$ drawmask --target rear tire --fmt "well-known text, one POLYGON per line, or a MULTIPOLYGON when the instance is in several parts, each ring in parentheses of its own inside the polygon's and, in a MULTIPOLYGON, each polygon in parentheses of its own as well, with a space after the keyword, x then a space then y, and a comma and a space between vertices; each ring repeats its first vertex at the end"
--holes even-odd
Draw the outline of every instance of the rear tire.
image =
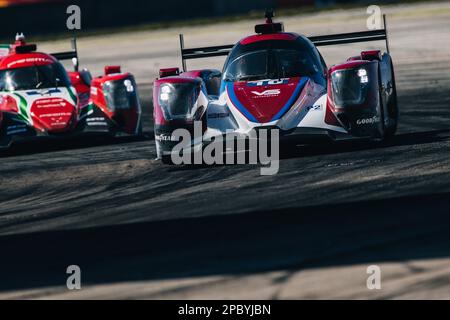
POLYGON ((398 103, 398 99, 396 86, 396 82, 394 68, 392 63, 391 61, 392 83, 393 87, 392 89, 393 91, 392 96, 390 102, 387 107, 388 110, 393 114, 389 115, 391 116, 394 123, 393 125, 386 129, 386 136, 388 139, 393 137, 396 133, 398 128, 399 114, 398 103))
POLYGON ((380 83, 379 96, 380 102, 379 106, 380 110, 380 119, 381 129, 381 133, 380 137, 374 139, 375 144, 376 143, 380 143, 384 142, 388 138, 387 134, 387 130, 386 126, 384 110, 383 95, 381 88, 381 84, 380 83))

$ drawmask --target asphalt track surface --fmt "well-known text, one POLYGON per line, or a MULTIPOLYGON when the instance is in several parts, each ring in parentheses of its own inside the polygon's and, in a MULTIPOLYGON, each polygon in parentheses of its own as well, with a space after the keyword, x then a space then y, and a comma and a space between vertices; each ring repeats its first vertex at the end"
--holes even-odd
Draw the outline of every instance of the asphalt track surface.
MULTIPOLYGON (((146 108, 145 137, 138 139, 133 138, 76 140, 18 145, 0 157, 0 298, 55 298, 59 299, 102 298, 157 299, 188 298, 228 299, 403 298, 450 298, 450 45, 450 3, 385 8, 391 15, 392 52, 396 63, 401 119, 398 136, 383 145, 348 144, 300 147, 283 154, 278 175, 262 177, 258 166, 167 167, 154 160, 156 154, 151 128, 150 108, 146 108), (69 292, 65 287, 68 265, 78 265, 82 268, 83 291, 69 292), (383 270, 383 290, 368 291, 366 268, 378 264, 383 270)), ((150 89, 148 78, 154 77, 157 59, 177 65, 175 29, 140 34, 143 42, 158 39, 163 43, 175 36, 170 45, 140 48, 120 58, 124 66, 136 73, 141 84, 144 105, 149 106, 150 89), (144 48, 148 51, 150 70, 135 65, 136 59, 144 59, 144 48)), ((311 17, 289 17, 287 22, 299 21, 308 26, 305 34, 345 31, 349 28, 360 30, 364 24, 364 7, 358 11, 326 13, 311 17), (343 20, 349 21, 345 28, 339 28, 343 20)), ((201 26, 183 29, 198 44, 219 44, 213 30, 208 33, 201 26)), ((100 59, 88 48, 97 39, 87 39, 79 46, 85 49, 86 62, 94 71, 120 54, 100 59)), ((238 40, 254 22, 239 22, 234 30, 223 31, 224 38, 238 40)), ((103 41, 127 42, 128 35, 116 35, 103 41)), ((348 49, 337 53, 330 49, 329 56, 352 55, 348 49)), ((49 48, 60 48, 63 43, 46 43, 49 48)))

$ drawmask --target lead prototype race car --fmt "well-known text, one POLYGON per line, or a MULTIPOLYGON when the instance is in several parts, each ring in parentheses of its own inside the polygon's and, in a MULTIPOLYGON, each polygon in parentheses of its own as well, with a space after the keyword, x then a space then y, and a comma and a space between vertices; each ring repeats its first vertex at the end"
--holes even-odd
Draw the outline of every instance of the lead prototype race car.
POLYGON ((79 64, 76 39, 72 40, 72 51, 50 54, 37 52, 37 46, 33 44, 27 44, 24 35, 16 35, 16 42, 11 45, 0 45, 0 151, 9 148, 12 143, 43 137, 64 137, 82 134, 106 134, 115 136, 119 134, 136 135, 141 134, 141 110, 136 83, 132 73, 122 73, 120 66, 106 66, 104 75, 93 78, 88 70, 79 70, 79 64), (72 60, 74 67, 74 71, 66 71, 60 61, 72 60))
POLYGON ((232 133, 245 137, 255 130, 273 128, 279 130, 281 139, 302 144, 315 142, 319 138, 335 141, 354 139, 382 141, 396 134, 399 114, 393 64, 389 51, 389 45, 385 16, 383 29, 351 33, 311 37, 285 32, 283 24, 273 22, 273 12, 267 11, 266 23, 255 26, 256 34, 246 37, 234 45, 228 45, 187 49, 184 45, 184 37, 180 35, 183 72, 176 68, 160 69, 160 78, 154 84, 154 108, 155 130, 158 157, 168 164, 179 139, 173 136, 174 131, 181 128, 192 131, 195 122, 202 122, 202 139, 193 139, 185 149, 201 148, 219 136, 223 137, 232 133), (385 41, 386 51, 376 50, 363 51, 340 64, 328 68, 318 48, 322 46, 337 45, 369 41, 385 41), (211 57, 228 56, 222 72, 212 69, 187 71, 186 60, 211 57))

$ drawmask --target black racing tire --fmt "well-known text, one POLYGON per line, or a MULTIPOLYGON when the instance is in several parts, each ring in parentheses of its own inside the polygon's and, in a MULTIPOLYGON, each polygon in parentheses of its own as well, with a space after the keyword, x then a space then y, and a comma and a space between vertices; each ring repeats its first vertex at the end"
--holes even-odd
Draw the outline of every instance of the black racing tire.
POLYGON ((387 133, 388 133, 388 129, 386 126, 385 110, 383 100, 382 84, 381 79, 381 68, 379 67, 379 94, 380 104, 379 102, 380 114, 381 133, 380 137, 375 138, 374 141, 377 143, 382 143, 386 141, 389 137, 387 133))
MULTIPOLYGON (((379 142, 385 142, 388 138, 387 132, 387 128, 385 122, 384 106, 382 105, 380 105, 380 120, 382 128, 381 138, 377 139, 379 142)), ((380 103, 382 104, 381 94, 381 90, 380 93, 380 103)))
POLYGON ((398 127, 399 117, 398 100, 395 75, 394 68, 392 61, 391 62, 391 67, 393 86, 392 91, 393 89, 393 96, 391 102, 391 104, 387 106, 388 110, 392 110, 393 115, 391 115, 394 120, 394 124, 388 128, 386 128, 386 130, 385 135, 387 139, 394 137, 397 131, 398 127))

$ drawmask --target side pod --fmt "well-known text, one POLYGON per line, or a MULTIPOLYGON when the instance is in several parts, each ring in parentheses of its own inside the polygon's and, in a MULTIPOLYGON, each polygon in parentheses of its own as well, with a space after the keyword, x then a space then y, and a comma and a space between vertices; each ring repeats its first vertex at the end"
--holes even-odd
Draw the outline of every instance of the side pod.
POLYGON ((200 120, 203 124, 203 131, 206 130, 206 122, 204 117, 208 103, 208 100, 205 94, 205 84, 201 77, 194 77, 188 74, 174 75, 173 73, 175 69, 163 69, 160 74, 169 76, 161 78, 155 81, 153 92, 154 112, 155 134, 158 155, 159 159, 170 153, 174 146, 180 142, 173 137, 173 132, 178 129, 186 129, 193 137, 194 133, 194 123, 200 120))
POLYGON ((332 67, 328 73, 328 108, 336 117, 343 127, 356 137, 373 137, 382 138, 384 133, 382 123, 383 119, 382 104, 380 92, 380 82, 379 61, 359 60, 353 60, 346 63, 332 67))
MULTIPOLYGON (((90 126, 94 127, 99 117, 98 110, 102 115, 106 115, 108 125, 113 128, 119 129, 128 134, 140 134, 142 129, 141 124, 141 108, 137 85, 134 76, 129 73, 122 73, 120 66, 109 66, 105 68, 105 75, 92 79, 90 94, 90 104, 93 109, 94 114, 94 119, 90 126)), ((87 120, 89 123, 89 116, 87 120)))

